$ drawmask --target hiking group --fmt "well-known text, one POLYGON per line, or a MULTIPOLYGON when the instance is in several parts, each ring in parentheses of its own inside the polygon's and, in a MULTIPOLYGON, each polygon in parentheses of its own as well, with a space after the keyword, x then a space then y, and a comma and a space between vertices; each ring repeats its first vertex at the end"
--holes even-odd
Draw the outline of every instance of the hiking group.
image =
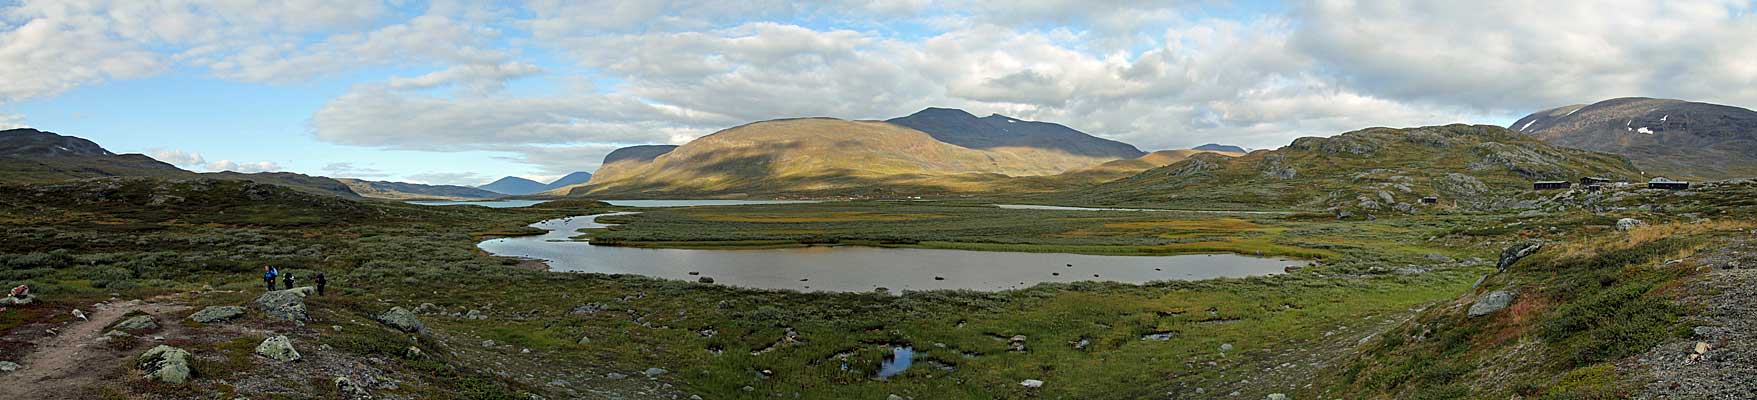
MULTIPOLYGON (((283 273, 273 266, 264 266, 262 279, 268 292, 276 290, 276 278, 281 277, 285 289, 291 289, 295 287, 296 279, 294 275, 290 272, 283 273)), ((327 282, 325 274, 321 272, 317 272, 313 278, 315 285, 316 293, 321 296, 325 293, 327 282)))

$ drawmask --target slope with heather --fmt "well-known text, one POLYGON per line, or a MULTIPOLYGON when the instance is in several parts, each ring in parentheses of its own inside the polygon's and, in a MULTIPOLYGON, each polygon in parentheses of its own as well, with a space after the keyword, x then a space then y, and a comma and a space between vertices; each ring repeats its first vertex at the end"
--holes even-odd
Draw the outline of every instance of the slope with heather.
POLYGON ((1611 155, 1549 145, 1505 128, 1490 126, 1451 125, 1404 129, 1370 128, 1326 138, 1310 137, 1295 140, 1291 145, 1272 151, 1259 151, 1235 158, 1206 153, 1093 188, 1062 195, 1058 201, 1137 206, 1236 209, 1333 209, 1351 212, 1414 212, 1420 198, 1432 196, 1448 207, 1485 208, 1508 204, 1514 193, 1529 190, 1534 180, 1574 180, 1586 175, 1629 180, 1640 179, 1640 172, 1625 160, 1611 155))

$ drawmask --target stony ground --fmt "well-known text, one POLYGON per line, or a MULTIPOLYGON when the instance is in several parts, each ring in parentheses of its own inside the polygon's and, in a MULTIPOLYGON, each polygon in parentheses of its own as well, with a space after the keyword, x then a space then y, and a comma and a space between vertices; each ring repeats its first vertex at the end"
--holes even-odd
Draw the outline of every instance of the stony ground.
POLYGON ((1743 237, 1728 237, 1721 243, 1690 260, 1700 267, 1713 269, 1688 284, 1684 301, 1700 310, 1694 317, 1698 321, 1690 337, 1672 340, 1655 347, 1625 367, 1650 371, 1654 378, 1637 397, 1657 399, 1757 399, 1757 231, 1743 237))
MULTIPOLYGON (((27 325, 7 333, 6 341, 22 340, 28 350, 15 355, 21 369, 0 375, 0 396, 10 398, 57 399, 90 399, 88 390, 106 382, 116 382, 124 373, 117 367, 126 364, 124 360, 139 352, 129 353, 127 349, 140 345, 135 343, 121 344, 122 340, 156 343, 183 334, 182 326, 161 323, 159 328, 141 333, 143 337, 125 339, 105 338, 106 328, 127 316, 143 313, 161 321, 175 321, 187 307, 176 304, 174 298, 163 297, 147 300, 105 301, 80 310, 87 319, 71 318, 63 322, 56 318, 27 325)), ((73 308, 61 307, 53 311, 64 309, 71 317, 73 308)))

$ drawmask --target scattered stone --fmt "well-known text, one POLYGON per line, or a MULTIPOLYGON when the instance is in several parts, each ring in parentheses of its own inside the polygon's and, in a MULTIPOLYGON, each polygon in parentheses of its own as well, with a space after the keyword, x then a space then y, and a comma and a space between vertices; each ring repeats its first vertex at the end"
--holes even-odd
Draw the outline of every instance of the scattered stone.
POLYGON ((714 278, 710 277, 703 276, 703 277, 698 278, 698 282, 703 283, 711 284, 715 282, 714 278))
POLYGON ((19 306, 33 304, 36 300, 36 296, 28 294, 22 297, 6 296, 0 299, 0 306, 19 306))
POLYGON ((1478 317, 1494 313, 1503 309, 1509 306, 1515 298, 1515 293, 1507 290, 1498 290, 1486 294, 1470 306, 1467 313, 1469 317, 1478 317))
POLYGON ((22 368, 22 366, 16 363, 8 361, 0 361, 0 372, 11 372, 16 371, 22 368))
POLYGON ((598 303, 590 303, 578 306, 572 309, 569 313, 575 315, 585 315, 594 314, 607 309, 605 305, 598 303))
POLYGON ((1227 344, 1222 344, 1220 347, 1220 351, 1225 352, 1231 351, 1235 347, 1229 343, 1225 343, 1227 344))
POLYGON ((338 392, 342 393, 345 397, 352 398, 368 398, 370 395, 366 388, 357 384, 345 377, 338 377, 333 381, 338 392))
POLYGON ((1631 229, 1645 224, 1643 221, 1631 218, 1622 218, 1617 221, 1615 226, 1618 231, 1627 231, 1631 229))
POLYGON ((1275 394, 1270 394, 1264 399, 1269 400, 1287 400, 1289 399, 1287 395, 1279 393, 1273 393, 1275 394))
POLYGON ((488 348, 496 346, 496 341, 492 340, 486 340, 481 343, 482 348, 483 347, 488 348))
POLYGON ((1705 342, 1697 342, 1694 347, 1694 352, 1697 354, 1706 354, 1710 349, 1710 345, 1705 342))
POLYGON ((612 380, 619 380, 627 378, 627 375, 619 373, 612 372, 605 375, 606 378, 612 380))
POLYGON ((1044 382, 1040 380, 1032 379, 1026 379, 1021 382, 1020 385, 1029 388, 1039 388, 1043 386, 1044 382))
POLYGON ((650 378, 655 378, 662 375, 666 374, 670 371, 660 368, 655 367, 649 368, 644 371, 643 374, 650 378))
POLYGON ((295 350, 291 343, 289 338, 283 335, 278 335, 266 339, 255 349, 255 353, 271 359, 283 362, 289 362, 301 360, 302 356, 295 350))
POLYGON ((906 400, 904 397, 896 395, 897 394, 890 394, 887 396, 887 400, 906 400))
POLYGON ((404 332, 415 333, 420 332, 424 330, 424 325, 413 312, 401 307, 395 307, 376 317, 380 322, 404 332))
POLYGON ((1449 263, 1454 262, 1453 258, 1441 254, 1435 253, 1430 253, 1423 256, 1426 260, 1434 261, 1444 263, 1449 263))
POLYGON ((482 314, 479 310, 471 309, 466 312, 462 317, 469 320, 482 320, 486 319, 486 316, 482 314))
POLYGON ((1521 244, 1516 244, 1504 250, 1501 255, 1497 267, 1497 271, 1503 271, 1521 259, 1526 257, 1536 252, 1541 248, 1541 244, 1531 243, 1523 243, 1521 244))
POLYGON ((271 317, 293 321, 301 321, 307 319, 307 309, 303 301, 305 296, 296 290, 280 290, 264 293, 255 300, 255 304, 271 317))
POLYGON ((189 318, 194 321, 201 323, 213 323, 227 321, 244 315, 244 308, 239 306, 209 306, 191 315, 189 318))
POLYGON ((144 372, 147 379, 173 384, 180 384, 185 383, 190 379, 192 372, 189 361, 191 357, 188 351, 166 345, 159 345, 147 351, 137 358, 137 366, 144 372))
POLYGON ((124 320, 113 327, 118 330, 129 331, 137 331, 157 329, 160 328, 151 315, 140 315, 124 320))
POLYGON ((422 303, 413 310, 415 313, 424 315, 431 314, 444 314, 445 312, 444 308, 431 303, 422 303))

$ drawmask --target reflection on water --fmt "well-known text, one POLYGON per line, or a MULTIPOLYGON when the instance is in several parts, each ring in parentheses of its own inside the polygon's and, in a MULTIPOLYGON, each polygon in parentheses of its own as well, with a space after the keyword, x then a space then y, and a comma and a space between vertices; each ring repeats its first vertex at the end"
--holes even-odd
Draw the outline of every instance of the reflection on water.
POLYGON ((892 346, 889 353, 881 362, 880 369, 878 373, 878 377, 885 378, 899 374, 905 371, 911 366, 913 359, 914 351, 911 346, 892 346))
POLYGON ((789 200, 603 200, 611 205, 631 207, 674 207, 707 206, 752 205, 785 204, 796 204, 817 203, 817 201, 789 200))
POLYGON ((548 202, 550 200, 485 200, 483 201, 408 201, 408 203, 421 205, 440 206, 473 205, 495 208, 511 208, 524 207, 548 202))
POLYGON ((616 213, 548 220, 530 226, 550 231, 540 236, 492 239, 478 245, 490 254, 546 260, 553 271, 643 275, 667 279, 695 281, 708 277, 718 284, 752 288, 843 292, 960 289, 989 291, 1026 288, 1040 283, 1094 280, 1134 283, 1167 280, 1195 280, 1280 274, 1287 265, 1304 265, 1300 262, 1226 254, 1162 256, 1104 256, 1051 253, 994 252, 932 249, 898 249, 849 246, 738 250, 660 249, 596 246, 570 239, 581 229, 606 227, 594 221, 597 216, 630 214, 616 213))

